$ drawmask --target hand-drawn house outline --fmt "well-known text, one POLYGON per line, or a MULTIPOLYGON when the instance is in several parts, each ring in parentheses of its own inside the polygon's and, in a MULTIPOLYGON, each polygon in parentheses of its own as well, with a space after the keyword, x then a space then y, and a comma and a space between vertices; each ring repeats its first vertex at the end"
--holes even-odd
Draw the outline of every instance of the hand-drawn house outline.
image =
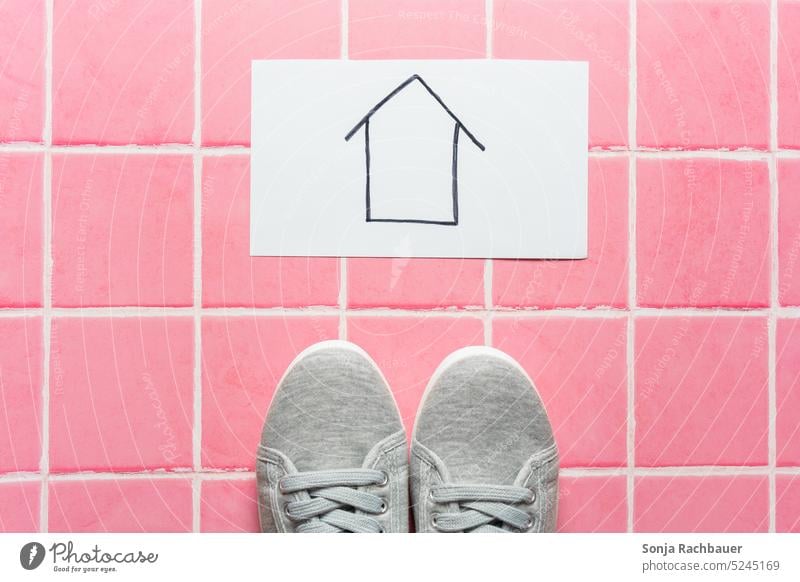
POLYGON ((418 74, 414 74, 399 85, 375 105, 345 136, 345 141, 349 141, 363 126, 364 129, 365 151, 366 187, 366 222, 415 223, 456 226, 459 222, 458 177, 458 148, 460 132, 464 132, 469 138, 481 151, 485 151, 485 146, 469 131, 444 102, 418 74), (370 173, 370 135, 369 131, 370 119, 379 109, 414 81, 418 82, 423 87, 454 121, 454 130, 452 144, 452 164, 451 168, 452 188, 452 220, 431 220, 407 218, 376 218, 372 216, 371 208, 370 173))

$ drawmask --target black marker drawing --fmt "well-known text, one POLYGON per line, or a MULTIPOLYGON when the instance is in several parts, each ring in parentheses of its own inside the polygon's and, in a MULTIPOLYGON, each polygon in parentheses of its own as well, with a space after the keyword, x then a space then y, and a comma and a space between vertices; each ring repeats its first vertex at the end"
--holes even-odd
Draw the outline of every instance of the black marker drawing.
POLYGON ((454 226, 459 224, 458 175, 458 152, 459 138, 462 131, 481 151, 485 151, 485 147, 462 123, 443 101, 419 75, 414 74, 399 85, 374 106, 345 136, 345 140, 349 141, 363 126, 364 130, 366 181, 366 222, 373 222, 416 223, 454 226), (452 141, 451 183, 450 194, 452 198, 452 217, 448 216, 446 220, 431 220, 418 218, 396 217, 374 217, 372 200, 371 183, 370 118, 388 102, 415 81, 419 83, 438 104, 454 122, 452 141))

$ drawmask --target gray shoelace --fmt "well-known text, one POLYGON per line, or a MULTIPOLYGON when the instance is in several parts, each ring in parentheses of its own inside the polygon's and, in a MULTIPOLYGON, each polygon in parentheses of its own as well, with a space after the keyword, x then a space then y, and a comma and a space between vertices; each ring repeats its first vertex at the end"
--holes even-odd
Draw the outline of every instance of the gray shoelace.
POLYGON ((515 506, 521 504, 532 504, 535 497, 533 492, 529 489, 513 486, 477 485, 459 485, 450 484, 433 487, 431 491, 432 500, 438 504, 454 504, 457 511, 434 513, 432 517, 434 527, 441 532, 473 532, 477 533, 523 531, 530 529, 533 525, 533 517, 527 512, 515 506))
POLYGON ((388 508, 386 499, 373 493, 360 490, 361 487, 386 484, 388 477, 384 471, 368 469, 308 471, 284 476, 279 482, 279 490, 286 495, 302 492, 301 499, 289 502, 284 507, 285 514, 289 519, 298 524, 294 529, 299 533, 335 533, 342 532, 365 533, 382 533, 383 529, 378 521, 371 516, 385 513, 388 508))

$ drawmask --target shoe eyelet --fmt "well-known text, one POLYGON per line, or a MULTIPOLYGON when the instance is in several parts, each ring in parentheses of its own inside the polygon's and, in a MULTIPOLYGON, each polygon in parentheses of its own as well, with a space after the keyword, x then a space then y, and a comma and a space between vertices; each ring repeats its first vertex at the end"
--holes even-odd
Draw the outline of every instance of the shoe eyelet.
POLYGON ((294 518, 289 509, 289 505, 290 504, 286 503, 283 506, 283 512, 284 514, 289 520, 294 521, 294 518))
POLYGON ((278 483, 278 488, 281 493, 285 494, 286 492, 286 488, 283 480, 279 480, 278 483))
POLYGON ((381 481, 376 484, 379 486, 384 486, 388 483, 389 477, 389 475, 387 471, 383 470, 381 470, 382 477, 381 481))
POLYGON ((438 531, 440 531, 438 521, 439 517, 439 513, 433 513, 431 516, 431 526, 438 531))
POLYGON ((529 531, 533 528, 535 523, 535 517, 529 514, 528 516, 528 520, 526 524, 523 529, 519 530, 522 531, 529 531))
POLYGON ((434 492, 432 488, 431 490, 430 488, 428 497, 430 502, 435 504, 438 503, 438 502, 434 494, 434 492))
POLYGON ((386 499, 385 498, 381 498, 381 505, 378 514, 385 514, 388 510, 388 503, 386 499))
POLYGON ((377 533, 381 534, 386 533, 385 529, 382 527, 381 526, 377 533))

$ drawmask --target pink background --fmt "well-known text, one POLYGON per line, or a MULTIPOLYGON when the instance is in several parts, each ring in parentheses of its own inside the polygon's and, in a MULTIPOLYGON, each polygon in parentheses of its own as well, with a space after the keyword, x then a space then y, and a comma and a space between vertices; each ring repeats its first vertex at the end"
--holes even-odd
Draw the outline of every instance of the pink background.
POLYGON ((296 353, 320 339, 342 337, 362 344, 385 370, 409 430, 427 379, 444 356, 465 344, 492 344, 515 356, 534 378, 550 413, 562 456, 559 527, 563 531, 800 531, 800 34, 799 0, 406 0, 0 0, 0 531, 255 531, 257 527, 253 456, 267 405, 280 375, 296 353), (251 258, 248 253, 250 60, 273 58, 486 58, 573 59, 590 61, 589 259, 584 261, 251 258))

